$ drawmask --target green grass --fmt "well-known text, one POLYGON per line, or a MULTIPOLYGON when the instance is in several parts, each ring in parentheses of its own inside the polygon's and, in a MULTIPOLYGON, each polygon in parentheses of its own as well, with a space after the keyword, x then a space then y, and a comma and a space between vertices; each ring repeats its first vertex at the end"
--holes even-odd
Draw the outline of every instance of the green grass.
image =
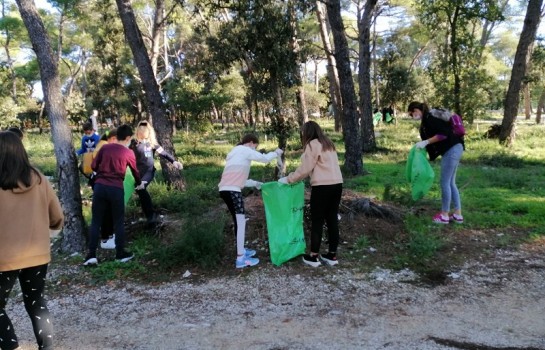
MULTIPOLYGON (((478 230, 511 228, 527 232, 525 241, 531 241, 545 235, 545 216, 543 212, 545 193, 543 169, 545 164, 545 148, 541 147, 545 132, 544 125, 518 125, 516 143, 511 149, 500 146, 497 140, 484 139, 483 135, 488 124, 480 124, 478 128, 469 126, 467 130, 466 149, 457 176, 465 220, 464 228, 478 230)), ((212 208, 222 207, 216 188, 223 169, 225 156, 246 131, 234 128, 229 131, 215 130, 196 141, 181 131, 174 139, 177 156, 182 159, 187 190, 183 192, 173 191, 166 186, 159 170, 155 181, 148 187, 155 205, 182 219, 183 225, 171 234, 169 244, 142 238, 133 245, 138 257, 152 261, 165 261, 161 268, 170 268, 186 264, 194 264, 205 267, 218 266, 224 243, 223 227, 228 219, 208 221, 199 219, 212 208)), ((345 177, 345 188, 365 197, 370 197, 405 209, 409 212, 416 208, 431 212, 440 210, 440 189, 438 185, 441 159, 431 163, 437 175, 430 192, 421 200, 416 202, 411 199, 410 186, 405 178, 405 163, 409 150, 419 139, 417 124, 404 118, 398 118, 398 125, 378 126, 377 152, 364 154, 364 167, 367 172, 365 176, 345 177)), ((430 216, 409 214, 404 221, 408 239, 392 243, 399 248, 391 260, 399 267, 413 266, 431 261, 446 243, 438 227, 429 224, 430 216)), ((28 134, 25 143, 32 163, 48 175, 55 175, 55 159, 49 135, 28 134)), ((93 272, 96 278, 120 278, 128 274, 145 272, 134 266, 121 267, 109 262, 93 272)), ((297 134, 289 138, 286 154, 288 172, 294 170, 300 163, 300 144, 297 134)), ((252 166, 250 177, 263 182, 274 180, 274 164, 265 165, 256 163, 252 166)), ((321 120, 321 124, 329 136, 335 141, 341 162, 344 158, 344 147, 341 134, 333 131, 333 121, 321 120)), ((262 142, 259 147, 271 151, 276 148, 276 143, 262 133, 258 133, 262 142)), ((363 235, 356 243, 356 249, 364 249, 377 243, 363 235)), ((137 200, 131 200, 127 210, 129 215, 141 215, 137 200)), ((498 240, 498 245, 507 246, 518 240, 506 234, 498 240)), ((91 192, 84 188, 82 193, 83 199, 91 199, 91 192)), ((79 140, 76 134, 74 140, 75 149, 79 147, 79 140)), ((84 210, 88 219, 88 206, 84 210)), ((160 169, 158 159, 155 166, 160 169)))

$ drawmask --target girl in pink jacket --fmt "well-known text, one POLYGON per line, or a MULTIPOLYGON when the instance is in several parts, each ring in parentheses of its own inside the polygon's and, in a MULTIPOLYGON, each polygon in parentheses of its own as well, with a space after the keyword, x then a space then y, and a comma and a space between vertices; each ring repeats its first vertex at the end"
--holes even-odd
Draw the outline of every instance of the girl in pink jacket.
POLYGON ((333 143, 323 132, 319 125, 313 121, 309 121, 302 126, 302 140, 304 152, 301 158, 301 165, 293 172, 277 181, 288 184, 300 181, 310 176, 311 192, 310 204, 311 216, 311 252, 303 257, 303 262, 316 268, 323 262, 329 265, 334 265, 338 264, 336 253, 339 241, 338 214, 342 191, 343 180, 335 147, 333 143), (327 225, 329 248, 328 253, 319 256, 324 221, 327 225))
POLYGON ((256 161, 264 163, 268 163, 283 153, 280 149, 264 154, 255 150, 259 143, 257 136, 250 134, 246 134, 242 139, 240 143, 231 150, 227 156, 225 166, 220 183, 218 185, 221 197, 226 204, 232 216, 234 224, 236 235, 237 256, 235 264, 236 268, 243 268, 249 266, 253 266, 259 264, 259 259, 252 257, 256 254, 255 250, 248 249, 244 247, 245 237, 245 227, 246 223, 244 203, 241 191, 242 187, 255 187, 259 189, 262 183, 248 179, 250 170, 251 162, 256 161))

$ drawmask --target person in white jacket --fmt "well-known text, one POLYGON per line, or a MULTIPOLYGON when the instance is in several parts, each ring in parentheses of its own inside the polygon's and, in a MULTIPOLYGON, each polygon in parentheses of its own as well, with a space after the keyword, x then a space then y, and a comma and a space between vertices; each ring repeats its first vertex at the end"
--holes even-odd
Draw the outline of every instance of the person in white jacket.
POLYGON ((244 247, 246 222, 244 205, 244 201, 241 192, 242 187, 255 187, 259 189, 263 183, 249 179, 249 174, 252 161, 267 163, 279 157, 283 152, 281 149, 264 154, 256 151, 259 141, 256 135, 248 134, 242 138, 241 142, 230 151, 226 158, 226 162, 219 185, 220 196, 226 204, 232 216, 234 224, 236 236, 237 257, 235 264, 236 268, 243 268, 249 266, 253 266, 259 264, 259 259, 252 257, 256 254, 255 250, 247 249, 244 247))

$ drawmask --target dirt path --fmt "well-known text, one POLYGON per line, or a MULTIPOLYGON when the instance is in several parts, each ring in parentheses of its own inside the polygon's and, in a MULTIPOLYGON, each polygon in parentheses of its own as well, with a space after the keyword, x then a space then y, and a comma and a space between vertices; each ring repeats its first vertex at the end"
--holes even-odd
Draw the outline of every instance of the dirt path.
MULTIPOLYGON (((129 283, 122 286, 109 285, 94 287, 76 285, 65 288, 51 297, 49 304, 55 318, 56 349, 285 349, 335 348, 340 349, 487 349, 545 349, 545 260, 542 253, 500 252, 488 263, 472 262, 451 274, 444 284, 433 287, 421 285, 409 271, 395 273, 379 270, 369 273, 358 273, 356 267, 302 269, 297 262, 280 267, 267 266, 220 278, 198 278, 193 276, 157 286, 146 286, 129 283)), ((29 323, 21 303, 12 301, 8 310, 18 332, 23 350, 35 348, 29 323)))

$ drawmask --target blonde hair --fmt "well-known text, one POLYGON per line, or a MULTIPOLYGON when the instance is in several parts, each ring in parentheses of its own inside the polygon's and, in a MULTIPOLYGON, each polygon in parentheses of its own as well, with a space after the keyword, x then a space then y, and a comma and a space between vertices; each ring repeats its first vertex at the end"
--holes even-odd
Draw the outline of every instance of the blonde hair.
POLYGON ((150 121, 143 120, 138 123, 135 134, 138 141, 146 140, 147 141, 153 146, 157 146, 158 144, 155 131, 150 121), (144 139, 140 138, 140 134, 145 134, 146 130, 147 132, 148 137, 144 139))

